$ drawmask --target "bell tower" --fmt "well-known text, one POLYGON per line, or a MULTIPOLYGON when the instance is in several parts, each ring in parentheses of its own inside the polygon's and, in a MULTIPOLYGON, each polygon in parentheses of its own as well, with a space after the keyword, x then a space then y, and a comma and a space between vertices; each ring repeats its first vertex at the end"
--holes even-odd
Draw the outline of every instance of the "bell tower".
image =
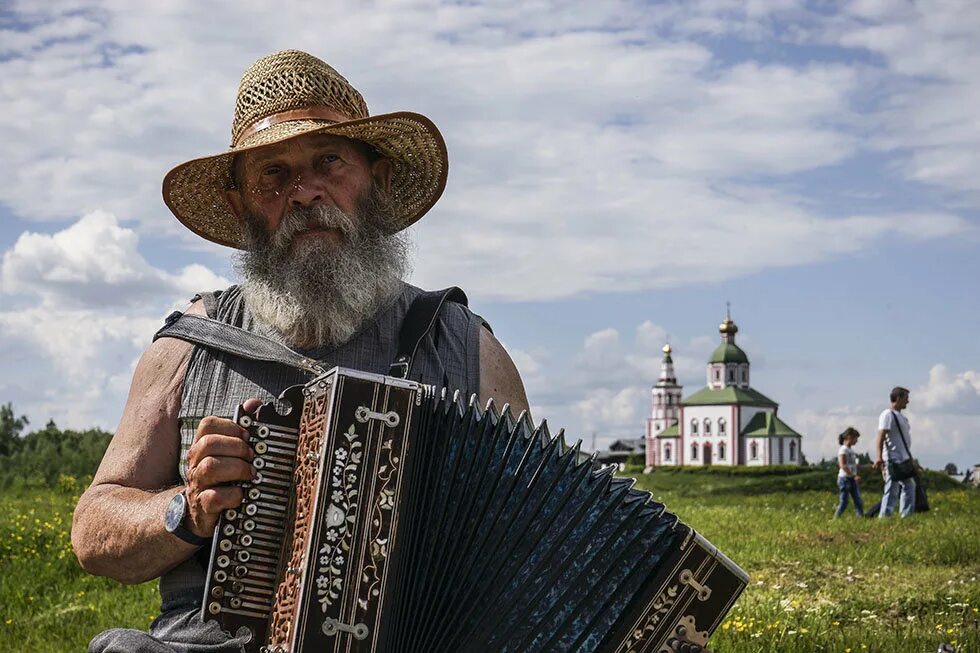
POLYGON ((671 426, 679 423, 681 408, 682 386, 678 384, 674 370, 672 358, 672 349, 669 343, 662 348, 663 355, 661 365, 661 370, 658 380, 652 389, 652 395, 651 414, 647 421, 646 464, 648 468, 659 464, 656 454, 657 450, 655 437, 671 426))

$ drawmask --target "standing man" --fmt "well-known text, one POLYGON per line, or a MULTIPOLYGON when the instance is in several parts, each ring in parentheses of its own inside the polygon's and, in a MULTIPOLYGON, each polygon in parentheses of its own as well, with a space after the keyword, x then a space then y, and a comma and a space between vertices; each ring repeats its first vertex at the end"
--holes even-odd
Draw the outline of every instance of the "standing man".
MULTIPOLYGON (((118 628, 101 633, 90 643, 89 653, 239 653, 243 642, 199 618, 209 546, 219 514, 242 503, 241 483, 254 477, 246 431, 230 419, 239 404, 251 409, 312 378, 281 355, 287 346, 306 364, 313 360, 322 368, 342 366, 385 375, 399 356, 399 337, 410 309, 420 296, 433 297, 403 280, 408 271, 407 242, 401 231, 422 217, 438 200, 447 182, 448 161, 445 144, 434 123, 417 113, 401 112, 371 116, 362 95, 332 67, 305 52, 284 51, 258 59, 242 76, 232 128, 231 149, 179 165, 163 180, 164 199, 179 221, 203 238, 240 250, 236 260, 244 282, 225 290, 200 293, 185 311, 205 325, 209 341, 188 340, 170 330, 181 318, 173 315, 138 362, 120 423, 90 488, 80 498, 73 517, 72 547, 87 572, 134 584, 160 578, 161 613, 146 632, 118 628), (262 357, 242 344, 244 330, 251 345, 280 354, 262 357)), ((514 363, 483 322, 458 294, 435 314, 409 365, 409 378, 510 404, 517 413, 528 407, 522 384, 514 363)))
POLYGON ((899 507, 901 516, 906 518, 915 511, 916 482, 915 475, 916 465, 910 453, 910 428, 908 419, 900 412, 908 406, 910 391, 902 387, 894 387, 890 394, 890 407, 882 412, 879 418, 879 430, 876 445, 877 456, 873 468, 882 470, 884 477, 884 487, 879 516, 882 518, 891 516, 895 508, 896 500, 900 497, 899 507))

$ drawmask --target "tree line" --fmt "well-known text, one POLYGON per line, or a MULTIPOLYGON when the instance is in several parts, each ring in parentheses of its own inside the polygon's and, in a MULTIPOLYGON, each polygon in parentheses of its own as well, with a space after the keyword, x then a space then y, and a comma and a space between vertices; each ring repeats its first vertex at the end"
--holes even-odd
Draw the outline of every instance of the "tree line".
POLYGON ((75 430, 61 430, 52 419, 43 428, 25 433, 29 422, 26 416, 17 416, 12 403, 8 402, 0 407, 0 489, 22 486, 38 486, 55 487, 63 477, 85 478, 94 474, 113 435, 101 429, 75 430))

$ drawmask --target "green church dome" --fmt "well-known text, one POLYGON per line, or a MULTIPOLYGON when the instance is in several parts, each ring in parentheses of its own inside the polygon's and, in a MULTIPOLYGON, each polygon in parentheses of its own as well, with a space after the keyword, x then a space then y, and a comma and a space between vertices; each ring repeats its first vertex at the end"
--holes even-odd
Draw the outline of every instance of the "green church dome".
POLYGON ((747 356, 743 350, 733 343, 721 343, 714 351, 709 361, 709 364, 718 363, 749 363, 747 356))

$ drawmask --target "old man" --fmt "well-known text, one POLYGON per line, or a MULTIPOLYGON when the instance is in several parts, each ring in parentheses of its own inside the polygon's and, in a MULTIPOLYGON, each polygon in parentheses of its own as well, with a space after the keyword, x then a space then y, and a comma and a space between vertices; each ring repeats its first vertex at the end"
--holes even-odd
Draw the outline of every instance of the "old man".
MULTIPOLYGON (((162 612, 148 632, 114 628, 95 637, 90 652, 241 652, 243 643, 199 618, 206 571, 202 562, 219 514, 243 501, 238 482, 252 479, 251 452, 245 431, 230 419, 239 404, 253 407, 310 378, 289 356, 328 368, 337 365, 386 374, 399 353, 399 336, 411 307, 430 295, 404 282, 409 262, 403 230, 423 216, 439 199, 447 180, 448 162, 444 141, 433 123, 419 114, 402 112, 371 116, 360 93, 332 67, 307 53, 287 50, 259 59, 242 76, 233 122, 231 150, 178 165, 164 180, 164 198, 178 220, 200 236, 240 250, 236 261, 243 284, 196 296, 185 313, 207 317, 197 339, 173 337, 174 315, 141 357, 118 428, 90 488, 81 496, 73 519, 72 544, 85 570, 130 584, 160 578, 162 612), (264 356, 250 355, 229 333, 228 324, 254 335, 264 356)), ((411 361, 410 378, 527 408, 523 384, 510 358, 482 321, 459 301, 443 302, 411 361)))

